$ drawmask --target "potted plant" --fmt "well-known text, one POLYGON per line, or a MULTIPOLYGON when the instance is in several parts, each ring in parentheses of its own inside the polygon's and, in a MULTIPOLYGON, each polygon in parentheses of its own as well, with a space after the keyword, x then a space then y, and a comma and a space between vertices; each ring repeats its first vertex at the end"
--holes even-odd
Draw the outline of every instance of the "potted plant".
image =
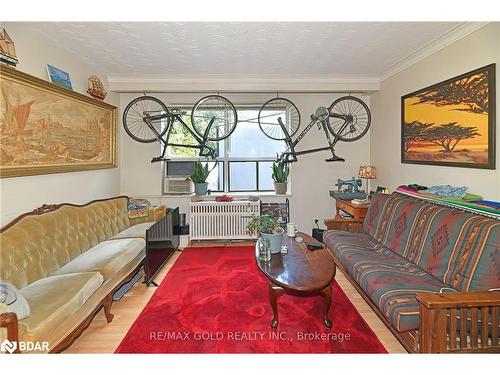
POLYGON ((287 194, 287 189, 289 172, 289 168, 287 163, 281 161, 279 162, 273 162, 272 168, 273 170, 272 177, 274 181, 275 193, 279 195, 287 194))
POLYGON ((207 195, 208 185, 206 181, 209 175, 213 168, 209 170, 207 162, 204 166, 200 161, 195 161, 193 172, 189 179, 193 182, 194 186, 194 190, 196 195, 207 195))
POLYGON ((251 234, 259 234, 262 239, 268 239, 270 243, 271 247, 271 253, 273 254, 280 253, 281 249, 284 230, 279 224, 273 217, 267 215, 259 216, 254 215, 249 222, 246 227, 247 231, 251 234))

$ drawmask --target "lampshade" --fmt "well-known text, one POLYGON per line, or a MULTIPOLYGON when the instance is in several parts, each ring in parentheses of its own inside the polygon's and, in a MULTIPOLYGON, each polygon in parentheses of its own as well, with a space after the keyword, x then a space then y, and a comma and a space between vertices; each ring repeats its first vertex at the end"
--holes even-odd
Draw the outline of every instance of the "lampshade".
POLYGON ((373 166, 360 166, 358 176, 358 178, 373 179, 377 178, 376 177, 376 168, 373 166))

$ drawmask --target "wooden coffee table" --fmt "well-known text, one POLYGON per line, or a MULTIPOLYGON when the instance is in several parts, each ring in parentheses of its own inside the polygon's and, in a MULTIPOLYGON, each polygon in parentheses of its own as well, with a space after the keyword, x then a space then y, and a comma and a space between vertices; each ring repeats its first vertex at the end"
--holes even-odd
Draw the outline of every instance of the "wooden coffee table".
POLYGON ((324 299, 324 305, 323 320, 326 327, 331 329, 332 323, 328 316, 332 294, 331 285, 336 273, 336 267, 332 256, 329 250, 325 246, 321 249, 311 251, 306 247, 306 243, 322 244, 310 236, 302 232, 298 232, 296 237, 301 237, 305 240, 299 244, 295 239, 284 235, 283 243, 288 246, 288 254, 273 254, 270 261, 266 262, 259 260, 258 243, 256 245, 256 261, 259 268, 269 281, 269 297, 274 316, 271 322, 271 328, 276 328, 278 324, 278 313, 277 298, 280 294, 285 293, 301 296, 322 295, 324 299))

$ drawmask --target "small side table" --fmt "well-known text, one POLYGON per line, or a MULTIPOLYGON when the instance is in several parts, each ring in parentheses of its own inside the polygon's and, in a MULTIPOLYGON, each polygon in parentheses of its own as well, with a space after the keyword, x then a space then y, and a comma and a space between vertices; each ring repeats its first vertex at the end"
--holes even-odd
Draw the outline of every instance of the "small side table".
POLYGON ((335 198, 336 202, 336 214, 335 218, 331 219, 325 219, 324 223, 328 230, 340 230, 352 232, 357 233, 361 232, 362 225, 368 209, 370 204, 354 204, 347 200, 335 198), (347 218, 341 216, 339 211, 342 211, 350 216, 347 218))
POLYGON ((340 210, 350 215, 353 219, 357 220, 361 220, 365 218, 367 211, 369 207, 369 204, 354 204, 350 202, 352 201, 340 199, 336 199, 336 219, 341 219, 340 210))

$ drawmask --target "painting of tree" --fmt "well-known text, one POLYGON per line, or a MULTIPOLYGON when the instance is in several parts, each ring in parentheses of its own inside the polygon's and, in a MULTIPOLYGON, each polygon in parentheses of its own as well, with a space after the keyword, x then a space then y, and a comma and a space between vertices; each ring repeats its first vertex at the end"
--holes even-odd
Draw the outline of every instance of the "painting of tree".
POLYGON ((408 152, 412 146, 417 144, 422 141, 425 140, 425 136, 427 131, 432 124, 422 123, 418 121, 414 121, 409 123, 405 123, 404 143, 405 151, 408 152))
POLYGON ((488 75, 486 71, 484 74, 475 75, 440 86, 435 89, 417 95, 419 101, 412 105, 417 105, 423 103, 431 103, 439 107, 444 106, 459 106, 453 110, 464 111, 468 111, 480 114, 487 114, 488 110, 488 75))
POLYGON ((401 145, 402 163, 424 164, 494 169, 495 151, 494 137, 495 63, 487 66, 420 90, 402 97, 402 140, 401 145))
POLYGON ((477 127, 468 127, 455 123, 444 124, 427 129, 425 136, 428 141, 444 148, 444 152, 453 152, 455 148, 459 142, 465 139, 473 138, 480 135, 477 131, 477 127))

